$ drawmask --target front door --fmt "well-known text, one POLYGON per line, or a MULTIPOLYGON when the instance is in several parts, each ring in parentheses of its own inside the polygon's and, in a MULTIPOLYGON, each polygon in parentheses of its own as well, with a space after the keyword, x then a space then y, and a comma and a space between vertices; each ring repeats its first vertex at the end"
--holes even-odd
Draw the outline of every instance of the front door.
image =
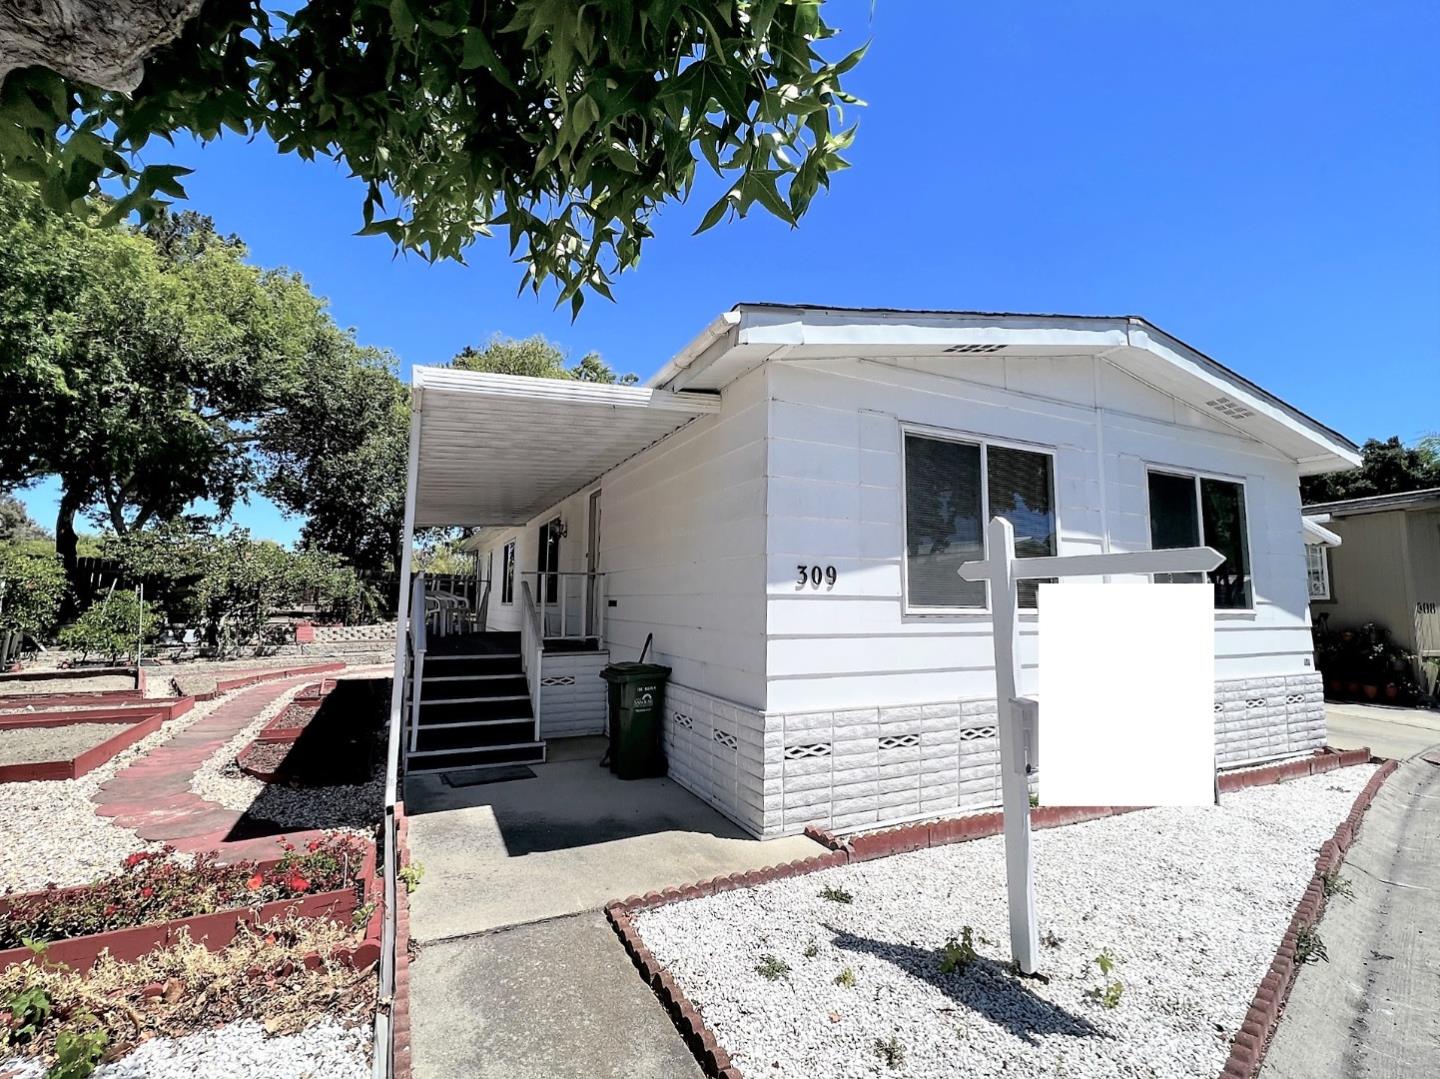
POLYGON ((543 605, 555 604, 558 596, 558 574, 560 563, 560 517, 539 527, 537 550, 538 554, 537 567, 541 574, 539 589, 539 602, 543 605))
POLYGON ((598 609, 601 593, 598 587, 600 536, 601 490, 595 490, 589 495, 587 525, 587 562, 585 636, 599 637, 600 614, 598 609))

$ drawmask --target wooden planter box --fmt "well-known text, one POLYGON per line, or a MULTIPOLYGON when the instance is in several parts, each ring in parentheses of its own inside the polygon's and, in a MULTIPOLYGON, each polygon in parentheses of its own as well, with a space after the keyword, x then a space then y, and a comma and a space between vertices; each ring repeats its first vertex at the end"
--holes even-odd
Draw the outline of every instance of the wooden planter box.
MULTIPOLYGON (((80 722, 97 722, 126 725, 115 735, 68 760, 17 763, 0 766, 0 783, 64 780, 76 779, 110 760, 122 751, 160 728, 168 717, 167 710, 156 710, 147 715, 133 710, 123 718, 115 717, 82 720, 73 718, 63 720, 67 726, 80 722), (137 722, 128 722, 136 714, 144 716, 137 722)), ((53 719, 41 718, 40 722, 5 724, 9 728, 57 725, 53 719)))
MULTIPOLYGON (((154 950, 175 943, 186 930, 191 940, 203 944, 209 951, 219 951, 233 941, 242 927, 270 921, 292 912, 307 917, 325 916, 337 921, 349 920, 358 906, 354 886, 296 898, 273 901, 254 908, 239 908, 54 941, 49 944, 45 957, 47 962, 64 964, 78 971, 89 971, 104 950, 120 961, 132 961, 154 950)), ((0 971, 34 958, 30 949, 22 947, 0 951, 0 971)))
MULTIPOLYGON (((184 929, 192 940, 215 952, 231 944, 242 927, 271 921, 290 913, 306 917, 326 917, 338 922, 350 921, 359 904, 357 893, 377 905, 366 927, 366 936, 358 946, 341 948, 335 957, 362 966, 378 957, 381 888, 376 876, 377 860, 374 843, 367 846, 358 874, 350 886, 296 898, 278 900, 250 908, 238 908, 50 942, 46 952, 46 962, 63 963, 81 972, 90 970, 103 950, 122 961, 132 961, 160 947, 175 943, 184 929)), ((29 948, 0 950, 0 971, 35 958, 29 948)), ((0 910, 26 896, 0 897, 0 910)), ((279 859, 268 859, 255 863, 259 869, 275 865, 279 859)), ((62 890, 69 893, 85 891, 87 885, 62 890)))

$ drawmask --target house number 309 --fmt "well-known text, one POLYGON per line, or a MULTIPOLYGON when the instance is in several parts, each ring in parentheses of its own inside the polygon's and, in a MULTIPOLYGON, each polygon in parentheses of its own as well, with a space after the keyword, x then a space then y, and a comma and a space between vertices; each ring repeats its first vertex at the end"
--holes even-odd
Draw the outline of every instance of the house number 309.
POLYGON ((804 587, 808 585, 818 590, 823 585, 832 587, 837 583, 838 575, 835 565, 822 566, 802 564, 797 566, 798 574, 797 587, 804 587))

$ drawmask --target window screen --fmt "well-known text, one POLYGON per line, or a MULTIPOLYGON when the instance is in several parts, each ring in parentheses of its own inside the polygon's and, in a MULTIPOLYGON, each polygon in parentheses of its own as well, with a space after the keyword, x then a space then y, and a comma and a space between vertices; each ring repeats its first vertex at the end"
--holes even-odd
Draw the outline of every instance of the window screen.
MULTIPOLYGON (((1152 549, 1161 550, 1207 545, 1225 557, 1223 563, 1208 576, 1214 587, 1216 609, 1249 609, 1252 605, 1252 581, 1248 558, 1248 546, 1243 485, 1230 481, 1150 471, 1148 479, 1152 549)), ((1154 574, 1156 582, 1200 582, 1205 575, 1197 573, 1154 574)))
POLYGON ((514 595, 515 560, 515 542, 513 541, 504 546, 502 558, 502 589, 501 602, 505 604, 513 603, 514 595))
MULTIPOLYGON (((956 572, 963 562, 984 559, 984 529, 991 517, 998 515, 1009 520, 1015 531, 1017 556, 1024 558, 1057 553, 1051 457, 1043 453, 906 435, 906 525, 908 605, 918 608, 984 608, 986 601, 986 583, 962 581, 956 572), (988 508, 983 504, 988 486, 988 508), (982 471, 987 482, 982 488, 982 471)), ((1035 607, 1038 581, 1025 581, 1019 588, 1021 607, 1035 607)))
POLYGON ((1215 607, 1222 609, 1247 609, 1251 607, 1251 578, 1248 556, 1243 488, 1240 484, 1221 480, 1202 478, 1199 483, 1205 542, 1224 556, 1224 562, 1209 575, 1215 587, 1215 607))
MULTIPOLYGON (((1048 455, 1004 447, 986 446, 989 509, 985 519, 998 515, 1009 521, 1014 530, 1016 555, 1020 558, 1047 556, 1057 554, 1051 459, 1048 455)), ((1021 580, 1018 589, 1019 605, 1024 608, 1037 607, 1039 580, 1021 580)))
POLYGON ((1310 599, 1330 600, 1330 592, 1328 566, 1325 547, 1317 544, 1306 545, 1308 593, 1310 599))
POLYGON ((981 509, 981 450, 978 445, 906 435, 905 441, 907 582, 909 605, 920 607, 985 607, 986 583, 964 581, 956 573, 962 562, 983 559, 983 531, 981 509))

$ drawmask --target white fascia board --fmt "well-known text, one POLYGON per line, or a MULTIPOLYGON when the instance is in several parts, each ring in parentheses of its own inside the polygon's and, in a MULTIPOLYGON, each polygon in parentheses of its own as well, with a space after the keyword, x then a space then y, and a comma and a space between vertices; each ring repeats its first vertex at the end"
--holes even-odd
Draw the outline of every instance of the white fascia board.
POLYGON ((717 354, 724 351, 724 347, 713 349, 716 344, 732 334, 734 327, 740 323, 740 312, 732 310, 723 313, 706 326, 700 333, 648 380, 643 384, 648 387, 663 387, 668 385, 684 372, 688 371, 707 351, 713 351, 717 354))
MULTIPOLYGON (((1329 547, 1337 547, 1342 545, 1342 538, 1337 534, 1323 527, 1316 518, 1302 516, 1302 528, 1306 545, 1321 545, 1329 547)), ((1328 515, 1324 515, 1325 520, 1329 519, 1328 515)))
POLYGON ((1323 452, 1317 455, 1298 458, 1302 476, 1360 466, 1361 459, 1354 447, 1331 431, 1274 398, 1246 380, 1181 342, 1139 319, 1131 320, 1128 345, 1152 353, 1193 378, 1236 400, 1249 409, 1300 436, 1323 452))
POLYGON ((719 396, 704 393, 671 391, 647 386, 631 386, 464 371, 444 367, 416 366, 413 370, 413 382, 416 387, 444 393, 473 394, 477 396, 620 407, 633 407, 690 413, 696 415, 718 412, 720 408, 719 396))
POLYGON ((1002 315, 885 311, 868 312, 773 308, 743 308, 737 343, 749 345, 833 347, 839 349, 863 349, 867 347, 908 347, 930 351, 964 345, 1019 345, 1066 351, 1102 350, 1126 345, 1126 320, 1112 318, 1072 319, 1050 316, 1002 315))

